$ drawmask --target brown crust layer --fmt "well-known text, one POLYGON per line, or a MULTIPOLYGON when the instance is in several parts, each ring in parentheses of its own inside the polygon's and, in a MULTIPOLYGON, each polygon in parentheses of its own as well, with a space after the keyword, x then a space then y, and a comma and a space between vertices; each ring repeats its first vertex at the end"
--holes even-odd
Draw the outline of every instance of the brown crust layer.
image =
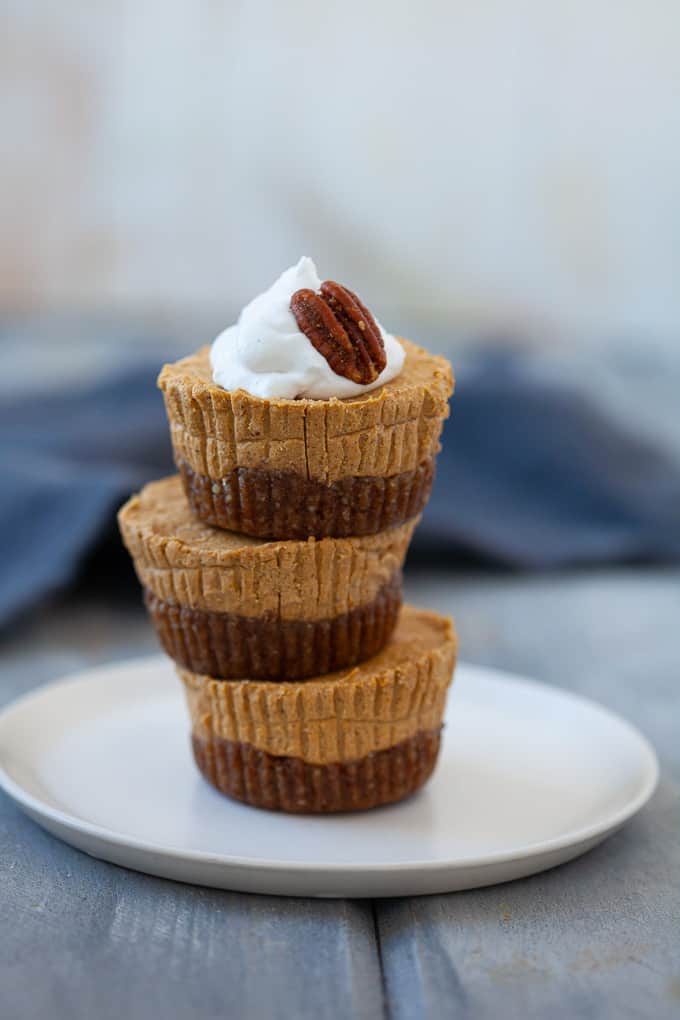
POLYGON ((356 664, 378 653, 388 640, 396 624, 401 604, 401 575, 398 571, 372 601, 333 618, 314 620, 286 620, 272 614, 250 617, 194 609, 158 598, 151 590, 145 588, 145 602, 164 650, 178 663, 193 672, 221 679, 247 677, 277 681, 298 680, 339 670, 356 664))
POLYGON ((201 521, 217 527, 269 539, 297 539, 370 535, 400 525, 419 514, 427 503, 434 479, 435 459, 431 456, 414 470, 387 477, 348 477, 336 482, 325 484, 290 471, 242 467, 234 469, 219 481, 194 472, 186 461, 178 460, 178 466, 191 509, 201 521))
POLYGON ((396 745, 352 761, 321 765, 308 763, 298 758, 272 755, 246 744, 217 738, 192 735, 194 758, 204 777, 223 794, 256 807, 291 813, 330 813, 365 810, 401 800, 418 790, 429 778, 435 766, 440 746, 440 728, 429 731, 421 731, 396 745))

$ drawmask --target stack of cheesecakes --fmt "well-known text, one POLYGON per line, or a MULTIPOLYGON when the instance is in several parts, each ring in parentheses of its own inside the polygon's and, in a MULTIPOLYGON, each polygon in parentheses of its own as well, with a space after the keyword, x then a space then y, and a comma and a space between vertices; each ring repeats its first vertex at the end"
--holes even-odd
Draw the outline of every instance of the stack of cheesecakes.
POLYGON ((402 567, 418 517, 429 497, 440 433, 453 385, 449 363, 385 332, 355 294, 336 283, 319 281, 313 263, 305 258, 244 309, 238 323, 220 335, 212 346, 163 369, 160 375, 179 475, 146 485, 119 513, 121 530, 144 591, 147 608, 166 652, 174 659, 186 692, 195 761, 206 778, 222 792, 255 806, 294 812, 327 812, 363 809, 398 800, 418 789, 430 776, 437 758, 445 700, 455 661, 456 643, 451 621, 434 613, 401 605, 402 567))

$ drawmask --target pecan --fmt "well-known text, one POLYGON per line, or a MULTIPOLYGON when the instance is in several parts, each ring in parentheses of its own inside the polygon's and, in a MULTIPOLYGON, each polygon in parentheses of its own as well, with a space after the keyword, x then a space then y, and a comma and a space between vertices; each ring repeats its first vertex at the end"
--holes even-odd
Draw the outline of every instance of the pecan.
POLYGON ((310 289, 300 289, 292 295, 290 307, 299 328, 310 340, 314 347, 323 355, 334 372, 354 382, 365 385, 375 381, 386 365, 386 357, 382 335, 372 315, 355 294, 341 285, 332 281, 324 281, 318 294, 310 289))

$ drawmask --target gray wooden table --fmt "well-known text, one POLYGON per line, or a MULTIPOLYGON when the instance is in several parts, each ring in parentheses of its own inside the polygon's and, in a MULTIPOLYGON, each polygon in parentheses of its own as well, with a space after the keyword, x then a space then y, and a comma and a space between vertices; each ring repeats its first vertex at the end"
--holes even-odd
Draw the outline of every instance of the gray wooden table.
MULTIPOLYGON (((650 805, 617 835, 581 859, 547 873, 507 885, 451 895, 372 902, 277 899, 184 886, 134 873, 90 858, 46 835, 0 794, 0 1015, 3 1020, 90 1020, 162 1018, 394 1018, 398 1020, 429 1018, 627 1017, 663 1019, 680 1016, 680 739, 680 570, 618 570, 530 578, 489 574, 443 575, 409 574, 409 597, 456 615, 466 660, 522 672, 592 696, 633 720, 654 743, 662 760, 662 784, 650 805)), ((81 598, 51 605, 4 639, 0 649, 0 697, 4 701, 75 668, 157 650, 149 628, 138 606, 81 598)))

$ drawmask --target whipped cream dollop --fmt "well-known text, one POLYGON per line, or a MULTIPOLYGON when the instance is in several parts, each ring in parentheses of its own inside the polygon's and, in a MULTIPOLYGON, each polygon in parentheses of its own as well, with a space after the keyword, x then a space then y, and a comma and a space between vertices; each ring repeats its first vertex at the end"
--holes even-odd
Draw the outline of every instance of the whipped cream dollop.
POLYGON ((297 291, 306 287, 318 293, 321 283, 314 262, 305 256, 296 265, 286 270, 269 289, 256 297, 242 310, 237 323, 223 331, 212 344, 210 358, 214 382, 227 390, 243 389, 256 397, 288 399, 305 398, 314 399, 347 398, 359 395, 382 385, 396 377, 402 369, 405 355, 402 345, 376 321, 384 342, 386 366, 373 382, 366 384, 357 383, 334 372, 326 359, 299 328, 290 308, 291 297, 297 291))

